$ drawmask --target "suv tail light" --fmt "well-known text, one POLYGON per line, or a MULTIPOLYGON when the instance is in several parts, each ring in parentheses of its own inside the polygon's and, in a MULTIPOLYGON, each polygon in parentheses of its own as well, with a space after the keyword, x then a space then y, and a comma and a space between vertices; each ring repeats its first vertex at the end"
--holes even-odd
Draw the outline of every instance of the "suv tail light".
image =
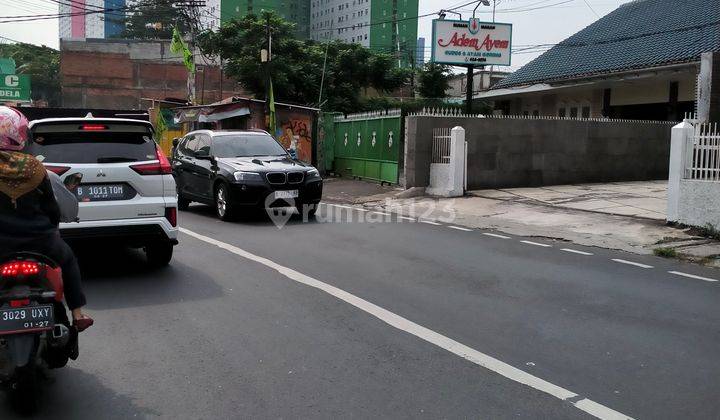
POLYGON ((170 222, 171 226, 176 227, 177 225, 177 208, 175 207, 167 207, 165 210, 165 215, 166 219, 170 222))
POLYGON ((63 166, 45 165, 45 169, 51 171, 60 176, 67 172, 71 168, 69 167, 63 166))
POLYGON ((141 175, 167 175, 172 174, 172 168, 169 161, 160 148, 156 145, 156 155, 158 162, 146 163, 147 164, 132 165, 129 167, 136 172, 141 175))

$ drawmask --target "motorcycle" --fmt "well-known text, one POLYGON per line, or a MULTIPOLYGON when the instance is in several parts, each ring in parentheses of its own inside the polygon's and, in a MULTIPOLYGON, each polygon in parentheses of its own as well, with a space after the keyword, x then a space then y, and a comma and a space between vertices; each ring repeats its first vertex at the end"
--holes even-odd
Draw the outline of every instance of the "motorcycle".
MULTIPOLYGON (((63 299, 62 271, 56 262, 42 254, 21 251, 0 257, 0 380, 7 388, 11 403, 21 412, 31 413, 37 408, 40 378, 45 369, 57 369, 65 366, 70 358, 74 360, 78 357, 77 337, 78 329, 69 322, 63 299)), ((53 174, 49 174, 54 193, 61 213, 61 222, 77 221, 77 199, 70 192, 82 179, 82 174, 71 174, 63 181, 53 174)))
POLYGON ((77 357, 70 347, 71 341, 76 338, 77 331, 71 326, 63 302, 63 287, 61 271, 56 262, 38 253, 18 252, 4 257, 0 263, 0 357, 2 368, 0 375, 7 386, 11 402, 21 411, 31 411, 36 408, 41 368, 63 368, 71 357, 77 357))

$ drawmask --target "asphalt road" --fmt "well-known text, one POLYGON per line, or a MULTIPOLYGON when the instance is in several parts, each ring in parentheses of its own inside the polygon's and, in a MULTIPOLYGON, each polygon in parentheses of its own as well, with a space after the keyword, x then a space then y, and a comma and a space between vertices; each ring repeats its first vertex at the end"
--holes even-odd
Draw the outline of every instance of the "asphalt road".
MULTIPOLYGON (((89 306, 97 324, 81 337, 81 358, 67 368, 52 372, 44 387, 41 417, 59 419, 136 418, 494 418, 593 418, 587 411, 652 419, 719 418, 720 350, 720 283, 701 279, 720 279, 720 272, 674 261, 477 230, 461 230, 444 223, 427 224, 335 207, 323 207, 320 220, 306 224, 295 216, 280 230, 264 217, 232 223, 218 222, 208 207, 195 206, 180 215, 184 232, 169 269, 148 270, 141 253, 120 249, 93 249, 80 252, 89 306), (327 211, 352 213, 353 222, 327 221, 327 211), (571 397, 552 396, 552 385, 571 393, 571 397)), ((1 404, 0 418, 12 418, 6 404, 1 404)))

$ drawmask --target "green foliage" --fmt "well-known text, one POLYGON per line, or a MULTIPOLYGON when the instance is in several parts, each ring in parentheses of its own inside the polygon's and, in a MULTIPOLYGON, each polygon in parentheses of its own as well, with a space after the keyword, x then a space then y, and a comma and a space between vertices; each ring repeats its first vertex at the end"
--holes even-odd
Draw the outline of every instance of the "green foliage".
POLYGON ((126 18, 124 19, 125 29, 119 36, 123 38, 134 39, 172 39, 173 29, 176 24, 182 34, 188 33, 191 27, 191 18, 184 13, 182 8, 174 6, 175 0, 154 0, 145 2, 137 2, 135 7, 132 13, 128 13, 126 18))
POLYGON ((418 92, 422 98, 434 98, 434 99, 448 97, 446 92, 450 87, 449 83, 451 76, 451 74, 449 66, 433 63, 427 63, 418 75, 418 92))
POLYGON ((653 251, 654 255, 666 258, 674 258, 678 255, 675 249, 666 247, 658 247, 660 248, 655 248, 653 251))
POLYGON ((26 74, 31 76, 31 98, 34 100, 47 100, 50 106, 60 106, 59 53, 58 51, 45 46, 38 46, 30 44, 21 43, 17 44, 0 44, 0 56, 14 59, 16 63, 16 74, 26 74))
POLYGON ((237 79, 245 88, 259 97, 264 97, 268 70, 271 74, 276 100, 317 105, 325 57, 327 48, 327 59, 325 77, 323 84, 323 109, 353 113, 360 107, 362 89, 373 88, 382 92, 391 91, 403 85, 409 76, 408 70, 396 68, 392 56, 373 51, 356 44, 349 44, 337 41, 325 45, 310 41, 299 40, 294 37, 294 25, 284 20, 272 12, 264 12, 262 16, 248 15, 241 19, 229 21, 216 32, 204 32, 197 39, 205 54, 220 55, 226 62, 226 72, 237 79), (260 50, 266 48, 266 23, 268 19, 272 33, 272 63, 268 66, 260 62, 260 50))

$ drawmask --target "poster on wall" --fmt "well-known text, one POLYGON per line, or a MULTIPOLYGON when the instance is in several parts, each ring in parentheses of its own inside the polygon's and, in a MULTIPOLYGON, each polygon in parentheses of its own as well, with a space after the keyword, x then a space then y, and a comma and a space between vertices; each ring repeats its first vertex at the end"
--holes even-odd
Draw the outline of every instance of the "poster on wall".
POLYGON ((478 19, 462 20, 451 20, 438 19, 433 20, 431 61, 437 63, 461 66, 470 65, 485 65, 510 66, 511 58, 512 24, 502 23, 482 22, 478 19))

